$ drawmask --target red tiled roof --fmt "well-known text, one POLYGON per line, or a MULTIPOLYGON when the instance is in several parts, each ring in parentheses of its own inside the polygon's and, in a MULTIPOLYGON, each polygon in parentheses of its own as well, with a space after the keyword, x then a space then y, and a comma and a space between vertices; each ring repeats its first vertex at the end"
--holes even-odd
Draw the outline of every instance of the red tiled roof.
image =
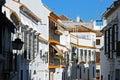
POLYGON ((72 21, 71 20, 71 19, 63 15, 61 15, 59 16, 60 20, 72 21))
POLYGON ((96 32, 96 36, 99 37, 103 35, 102 31, 101 33, 100 30, 95 30, 96 32))

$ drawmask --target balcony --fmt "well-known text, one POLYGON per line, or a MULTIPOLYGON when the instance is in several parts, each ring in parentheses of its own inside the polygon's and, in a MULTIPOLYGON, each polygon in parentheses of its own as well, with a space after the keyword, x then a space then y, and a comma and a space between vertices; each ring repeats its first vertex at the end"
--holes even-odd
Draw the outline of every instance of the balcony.
POLYGON ((52 63, 49 64, 49 69, 59 68, 63 68, 66 67, 65 63, 61 63, 60 65, 56 65, 52 63))
POLYGON ((94 43, 95 42, 90 39, 83 39, 71 34, 70 37, 70 43, 77 46, 85 48, 96 48, 94 44, 94 43), (86 45, 87 45, 87 46, 86 47, 86 45))
POLYGON ((59 68, 60 68, 60 65, 56 65, 52 63, 50 63, 48 68, 50 69, 59 68))
POLYGON ((56 68, 65 67, 65 61, 64 63, 65 58, 61 55, 54 55, 54 56, 50 58, 49 68, 56 68))
POLYGON ((60 26, 55 26, 55 33, 59 35, 62 35, 62 31, 65 30, 60 26))

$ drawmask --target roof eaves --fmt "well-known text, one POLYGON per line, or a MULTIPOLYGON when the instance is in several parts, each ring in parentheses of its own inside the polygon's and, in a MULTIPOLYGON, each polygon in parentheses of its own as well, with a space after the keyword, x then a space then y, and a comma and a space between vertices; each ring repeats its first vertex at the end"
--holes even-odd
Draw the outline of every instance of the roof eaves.
POLYGON ((107 9, 102 15, 101 18, 105 17, 106 18, 107 17, 120 6, 120 1, 118 0, 116 1, 108 8, 107 9))

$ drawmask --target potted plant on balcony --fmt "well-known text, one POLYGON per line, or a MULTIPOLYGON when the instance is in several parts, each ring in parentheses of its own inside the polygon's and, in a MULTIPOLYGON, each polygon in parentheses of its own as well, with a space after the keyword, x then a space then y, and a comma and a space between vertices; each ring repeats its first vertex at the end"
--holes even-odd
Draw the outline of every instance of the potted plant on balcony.
POLYGON ((61 60, 59 59, 64 60, 63 56, 61 55, 54 55, 54 59, 56 59, 61 60))

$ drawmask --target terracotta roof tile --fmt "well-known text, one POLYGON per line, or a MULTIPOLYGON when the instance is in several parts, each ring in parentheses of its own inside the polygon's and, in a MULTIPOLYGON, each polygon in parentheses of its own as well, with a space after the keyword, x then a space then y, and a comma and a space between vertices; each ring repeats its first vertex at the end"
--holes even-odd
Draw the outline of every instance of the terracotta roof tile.
POLYGON ((73 32, 92 32, 96 33, 96 31, 86 27, 81 25, 76 25, 76 27, 67 27, 68 31, 73 32))
POLYGON ((71 20, 71 19, 63 15, 61 15, 59 16, 60 20, 72 21, 71 20))
POLYGON ((100 30, 96 30, 96 36, 99 37, 103 35, 102 31, 101 33, 100 30))

